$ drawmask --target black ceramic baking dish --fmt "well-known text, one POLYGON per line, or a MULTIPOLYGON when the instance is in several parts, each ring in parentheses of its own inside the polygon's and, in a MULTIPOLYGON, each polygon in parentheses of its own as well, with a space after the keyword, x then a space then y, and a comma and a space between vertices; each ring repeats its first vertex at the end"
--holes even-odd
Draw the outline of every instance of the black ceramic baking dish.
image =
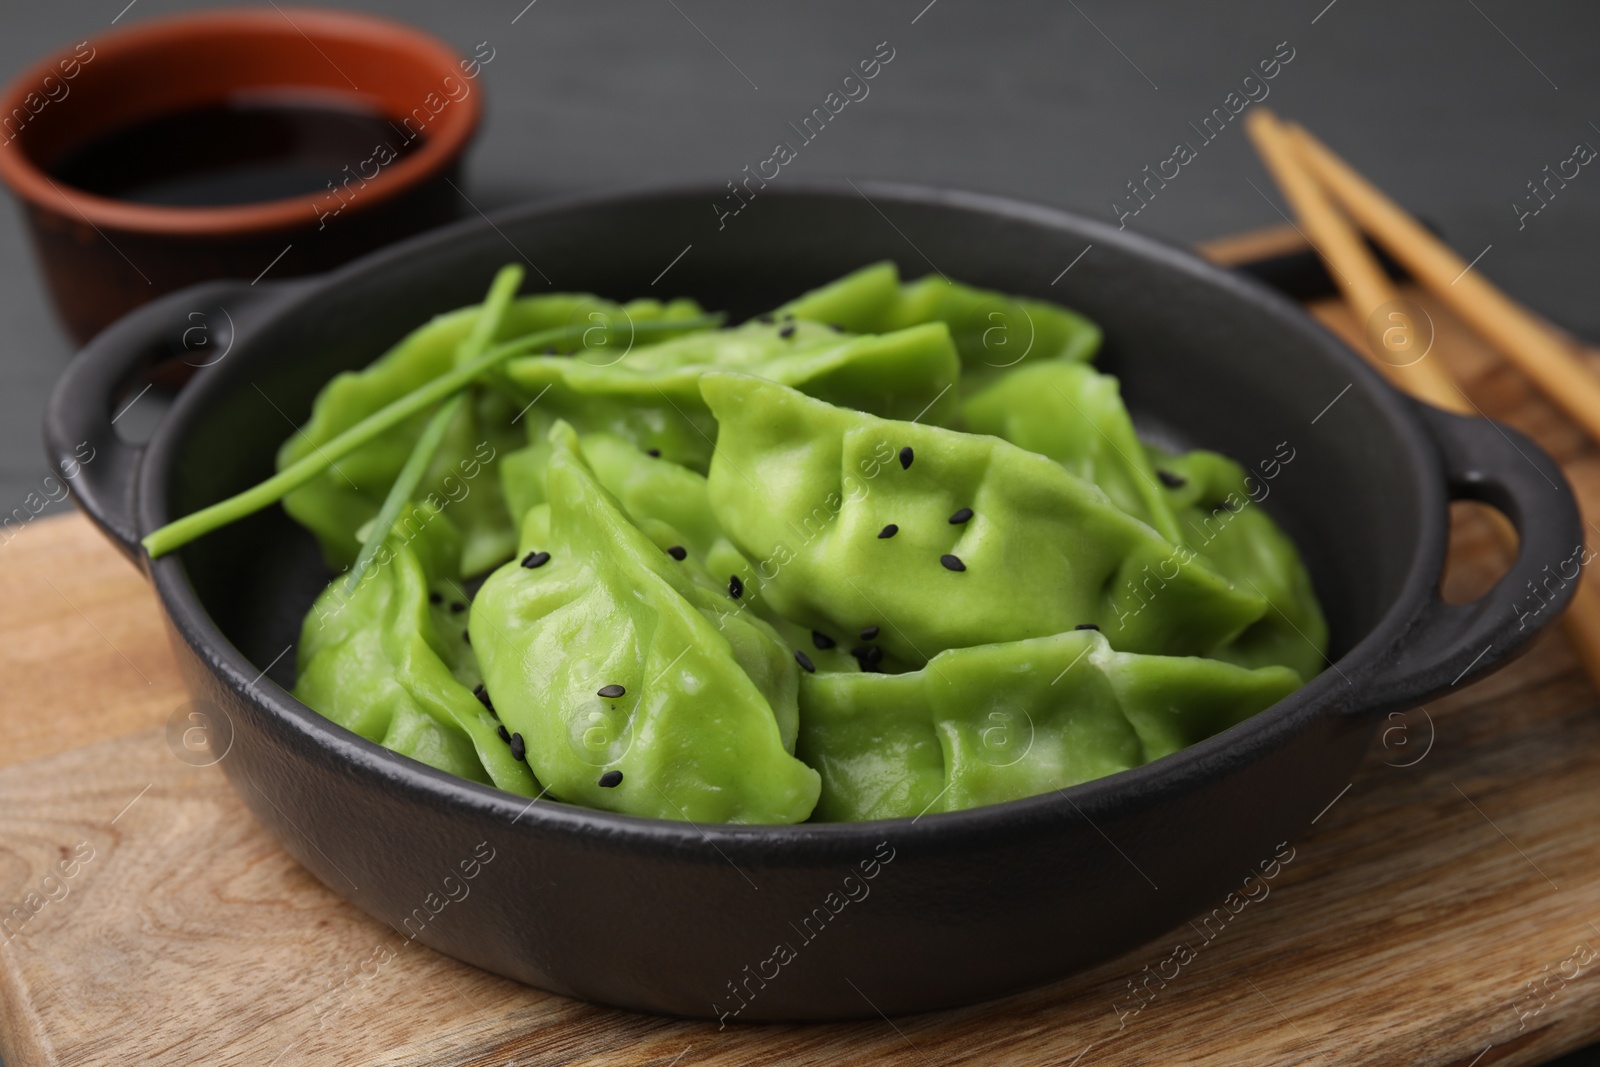
POLYGON ((911 1012, 971 1002, 1051 979, 1135 946, 1212 907, 1296 835, 1345 787, 1383 717, 1496 669, 1557 615, 1567 593, 1530 618, 1514 607, 1528 582, 1581 543, 1579 516, 1559 468, 1514 430, 1425 408, 1403 398, 1297 308, 1261 286, 1158 243, 1062 212, 981 196, 890 186, 764 189, 735 216, 720 213, 720 189, 676 190, 542 204, 413 239, 321 277, 278 284, 217 283, 171 295, 130 315, 96 339, 65 373, 46 416, 52 461, 95 454, 73 483, 89 516, 151 576, 192 694, 217 706, 232 737, 220 765, 250 808, 321 881, 388 925, 444 953, 546 989, 628 1008, 733 1019, 827 1019, 911 1012), (989 288, 1063 301, 1105 328, 1103 368, 1121 377, 1129 404, 1148 431, 1227 453, 1248 465, 1293 450, 1264 504, 1301 546, 1332 626, 1332 665, 1290 698, 1221 735, 1136 770, 1014 803, 911 820, 789 827, 725 827, 639 819, 513 796, 438 773, 336 727, 291 697, 298 623, 327 576, 311 538, 274 507, 150 565, 137 547, 140 534, 268 476, 275 451, 334 372, 362 366, 432 314, 479 300, 496 267, 526 259, 531 288, 591 291, 613 298, 685 294, 741 318, 866 263, 886 258, 989 288), (184 389, 146 447, 120 442, 109 420, 141 367, 180 344, 196 313, 231 322, 231 346, 184 389), (1522 542, 1511 572, 1476 604, 1450 607, 1438 597, 1452 498, 1486 501, 1512 518, 1522 542))

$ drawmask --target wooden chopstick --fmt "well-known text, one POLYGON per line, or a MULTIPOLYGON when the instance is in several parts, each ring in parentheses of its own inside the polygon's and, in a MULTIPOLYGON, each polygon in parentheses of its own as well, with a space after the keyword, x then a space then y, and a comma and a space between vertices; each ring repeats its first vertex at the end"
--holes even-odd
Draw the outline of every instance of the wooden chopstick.
MULTIPOLYGON (((1380 309, 1399 301, 1399 294, 1354 229, 1338 212, 1317 183, 1297 159, 1295 146, 1283 124, 1267 108, 1255 107, 1247 115, 1246 130, 1272 176, 1288 200, 1304 235, 1326 262, 1358 325, 1368 332, 1370 361, 1400 388, 1436 406, 1463 414, 1479 414, 1438 360, 1425 357, 1401 365, 1370 349, 1372 316, 1380 309)), ((1411 343, 1416 343, 1415 330, 1411 330, 1411 343)))
MULTIPOLYGON (((1246 128, 1265 165, 1286 196, 1307 238, 1326 262, 1358 323, 1365 327, 1374 311, 1398 299, 1398 293, 1348 220, 1332 205, 1299 151, 1304 142, 1267 109, 1256 106, 1247 119, 1246 128)), ((1468 415, 1483 413, 1466 397, 1439 358, 1425 357, 1400 368, 1370 349, 1363 353, 1401 388, 1438 407, 1468 415)), ((1562 621, 1584 670, 1595 687, 1600 690, 1600 591, 1584 576, 1562 621)), ((1493 511, 1494 527, 1505 545, 1514 552, 1517 541, 1516 532, 1504 515, 1493 511)), ((1420 273, 1396 252, 1396 256, 1420 277, 1420 273)), ((1400 213, 1409 225, 1416 224, 1400 213)))
POLYGON ((1600 380, 1582 366, 1562 337, 1550 326, 1504 294, 1468 263, 1427 231, 1385 195, 1302 128, 1289 123, 1286 130, 1300 160, 1334 200, 1362 227, 1458 316, 1503 353, 1595 441, 1600 443, 1600 380))
MULTIPOLYGON (((1440 300, 1497 348, 1583 429, 1593 442, 1600 443, 1600 382, 1576 358, 1567 343, 1555 329, 1503 293, 1307 131, 1294 123, 1286 126, 1297 159, 1345 210, 1440 300)), ((1584 574, 1563 622, 1583 666, 1596 688, 1600 690, 1600 589, 1584 574)))

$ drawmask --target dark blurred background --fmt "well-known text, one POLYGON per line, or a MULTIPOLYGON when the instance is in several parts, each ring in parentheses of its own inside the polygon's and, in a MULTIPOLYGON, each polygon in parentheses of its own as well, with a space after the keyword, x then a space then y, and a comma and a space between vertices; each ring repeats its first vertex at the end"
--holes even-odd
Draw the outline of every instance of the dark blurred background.
MULTIPOLYGON (((633 4, 561 0, 399 0, 342 4, 414 23, 470 54, 484 42, 494 55, 481 74, 489 112, 466 166, 465 195, 484 212, 537 197, 691 180, 723 183, 764 158, 855 64, 887 40, 895 55, 861 102, 851 105, 781 173, 780 183, 822 177, 899 180, 999 193, 1110 218, 1109 204, 1142 169, 1168 157, 1178 140, 1200 143, 1191 130, 1264 59, 1292 48, 1293 58, 1270 83, 1269 107, 1304 124, 1472 259, 1495 283, 1575 334, 1600 340, 1600 305, 1593 297, 1600 215, 1600 173, 1583 172, 1521 228, 1514 207, 1543 169, 1571 156, 1579 141, 1600 146, 1600 66, 1594 59, 1600 9, 1579 1, 1529 4, 1502 0, 1220 0, 1211 3, 1009 2, 899 0, 751 5, 724 0, 643 0, 633 4)), ((54 319, 13 206, 0 214, 0 502, 20 501, 47 471, 40 441, 41 408, 74 348, 54 319)), ((1181 244, 1281 222, 1281 200, 1235 122, 1127 225, 1181 244)), ((141 20, 208 5, 167 0, 89 0, 71 4, 8 4, 0 19, 0 79, 9 79, 38 54, 141 20)))

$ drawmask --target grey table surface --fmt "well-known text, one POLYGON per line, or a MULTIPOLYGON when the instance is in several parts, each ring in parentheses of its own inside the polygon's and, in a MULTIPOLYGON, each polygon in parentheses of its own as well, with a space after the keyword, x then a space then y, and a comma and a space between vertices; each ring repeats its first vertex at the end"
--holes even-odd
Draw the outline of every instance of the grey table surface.
MULTIPOLYGON (((466 194, 484 211, 539 197, 675 181, 725 182, 753 165, 882 41, 895 51, 892 63, 779 177, 897 180, 999 193, 1112 218, 1110 203, 1182 141, 1200 144, 1193 130, 1264 58, 1293 53, 1269 86, 1268 106, 1305 124, 1414 212, 1426 218, 1498 285, 1578 335, 1600 339, 1600 316, 1591 273, 1600 262, 1600 175, 1581 172, 1536 216, 1520 219, 1516 207, 1530 183, 1584 142, 1600 146, 1600 65, 1593 60, 1600 9, 1584 2, 1513 3, 1509 0, 1218 0, 1210 3, 988 2, 961 0, 739 4, 729 0, 651 0, 579 3, 569 0, 371 0, 343 5, 413 22, 468 53, 483 43, 494 53, 480 80, 488 100, 487 120, 467 160, 466 194)), ((0 211, 0 512, 20 503, 47 473, 40 440, 41 408, 74 347, 54 319, 16 211, 0 211)), ((1283 202, 1234 122, 1126 225, 1142 232, 1184 243, 1280 222, 1283 202)), ((45 4, 0 0, 0 78, 9 78, 40 53, 120 26, 208 5, 174 0, 106 0, 45 4)))

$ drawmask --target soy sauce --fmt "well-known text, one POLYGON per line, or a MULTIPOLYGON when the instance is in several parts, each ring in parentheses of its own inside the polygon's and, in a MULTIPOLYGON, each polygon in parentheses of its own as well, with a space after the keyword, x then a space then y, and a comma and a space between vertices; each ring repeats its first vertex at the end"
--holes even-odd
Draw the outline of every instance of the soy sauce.
POLYGON ((204 207, 245 204, 325 193, 372 157, 376 145, 387 145, 396 160, 421 147, 422 139, 390 122, 380 113, 354 103, 269 99, 242 100, 164 115, 119 128, 76 147, 49 169, 58 182, 104 197, 154 205, 204 207))

